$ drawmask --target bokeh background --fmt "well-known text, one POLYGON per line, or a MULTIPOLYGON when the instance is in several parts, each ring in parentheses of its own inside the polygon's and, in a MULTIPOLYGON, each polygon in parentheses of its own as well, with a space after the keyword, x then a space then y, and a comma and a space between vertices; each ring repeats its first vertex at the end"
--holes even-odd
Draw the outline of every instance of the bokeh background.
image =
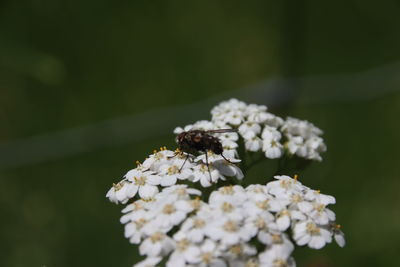
MULTIPOLYGON (((346 234, 348 244, 343 250, 333 243, 321 251, 300 248, 294 253, 299 266, 398 266, 400 246, 400 171, 399 167, 400 129, 400 4, 397 0, 373 1, 356 0, 333 2, 308 1, 85 1, 24 0, 19 1, 1 0, 0 8, 0 266, 130 266, 138 260, 137 249, 123 238, 123 228, 119 221, 121 207, 110 203, 104 196, 110 186, 154 149, 163 146, 174 147, 173 127, 209 117, 209 109, 221 100, 234 97, 268 106, 270 111, 281 116, 290 115, 311 121, 324 130, 328 150, 322 163, 314 163, 299 175, 303 182, 337 198, 334 208, 346 234)), ((254 173, 262 184, 270 178, 261 170, 254 173)))

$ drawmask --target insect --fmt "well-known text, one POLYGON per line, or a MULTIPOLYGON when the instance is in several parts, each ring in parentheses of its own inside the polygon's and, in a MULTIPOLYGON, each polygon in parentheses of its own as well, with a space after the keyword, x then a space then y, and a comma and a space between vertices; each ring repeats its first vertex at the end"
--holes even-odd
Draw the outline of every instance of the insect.
POLYGON ((230 163, 233 163, 227 159, 223 154, 223 147, 219 139, 211 134, 219 133, 236 132, 236 129, 218 129, 214 130, 191 130, 180 133, 176 138, 177 143, 180 151, 188 153, 184 162, 180 169, 181 171, 185 164, 190 154, 198 154, 198 152, 204 152, 206 159, 206 165, 211 179, 211 174, 209 166, 208 157, 208 151, 211 151, 217 155, 221 155, 223 159, 230 163))

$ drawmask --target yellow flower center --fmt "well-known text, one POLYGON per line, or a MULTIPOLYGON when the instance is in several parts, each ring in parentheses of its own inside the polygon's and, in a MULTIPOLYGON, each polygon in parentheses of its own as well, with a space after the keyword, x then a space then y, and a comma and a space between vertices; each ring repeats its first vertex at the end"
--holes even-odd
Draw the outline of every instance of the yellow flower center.
POLYGON ((175 193, 180 196, 185 196, 187 194, 187 190, 184 188, 179 188, 175 190, 175 193))
POLYGON ((185 239, 178 241, 176 244, 176 248, 181 251, 183 251, 187 249, 189 247, 190 243, 187 239, 185 239))
POLYGON ((140 176, 142 177, 134 177, 134 181, 135 185, 140 186, 144 186, 146 183, 146 177, 140 176))
POLYGON ((292 195, 291 198, 292 202, 294 203, 298 203, 303 201, 303 197, 299 194, 294 194, 296 195, 292 195))
POLYGON ((201 219, 197 218, 195 220, 194 218, 193 224, 195 228, 203 228, 205 225, 205 221, 201 219))
POLYGON ((274 244, 278 244, 283 243, 283 239, 282 239, 281 235, 277 234, 273 234, 272 237, 272 241, 274 244))
POLYGON ((212 253, 210 252, 205 252, 207 253, 202 253, 201 256, 202 261, 207 264, 210 264, 212 260, 212 253))
POLYGON ((144 209, 143 205, 142 204, 138 202, 134 202, 133 205, 134 206, 133 209, 135 211, 144 209))
POLYGON ((242 245, 236 244, 238 245, 234 245, 230 248, 230 252, 234 254, 238 255, 242 254, 243 250, 241 246, 242 245))
POLYGON ((287 189, 289 189, 291 184, 293 183, 289 180, 281 180, 280 183, 281 187, 287 189))
POLYGON ((148 221, 146 219, 142 218, 141 218, 138 220, 133 222, 136 226, 137 229, 141 229, 148 221))
POLYGON ((161 232, 157 232, 155 233, 150 236, 150 240, 154 243, 161 241, 164 237, 164 234, 161 232))
POLYGON ((257 228, 261 229, 265 229, 267 225, 266 224, 265 220, 259 217, 259 219, 258 217, 254 223, 257 228))
POLYGON ((119 191, 123 186, 123 184, 121 183, 116 183, 118 184, 113 183, 114 192, 115 191, 119 191))
POLYGON ((229 213, 230 212, 234 209, 233 205, 229 204, 231 203, 225 202, 224 202, 221 207, 221 208, 225 213, 229 213))
POLYGON ((318 235, 320 234, 320 230, 314 223, 310 222, 308 224, 307 222, 306 228, 307 230, 306 231, 311 235, 318 235))
POLYGON ((255 187, 252 191, 255 193, 264 193, 264 191, 262 187, 255 187))
POLYGON ((206 164, 201 164, 200 169, 201 172, 205 173, 209 171, 210 169, 210 173, 212 171, 212 167, 210 163, 208 168, 206 164))
POLYGON ((247 260, 245 267, 258 267, 260 266, 255 260, 251 259, 248 261, 247 260))
POLYGON ((289 216, 290 214, 288 210, 286 209, 285 209, 281 211, 277 214, 278 219, 279 218, 280 218, 284 216, 289 216))
POLYGON ((201 208, 202 203, 200 199, 200 198, 197 197, 197 198, 190 201, 190 205, 191 205, 193 209, 198 210, 201 208))
POLYGON ((288 266, 286 260, 280 259, 275 259, 273 263, 273 266, 276 267, 286 267, 288 266))
POLYGON ((157 161, 159 161, 163 159, 164 157, 163 153, 159 152, 156 152, 154 155, 154 159, 157 161))
POLYGON ((166 214, 171 214, 175 212, 176 211, 175 207, 171 204, 166 204, 163 208, 163 213, 166 214))
POLYGON ((238 226, 234 221, 228 220, 223 226, 224 230, 228 232, 237 232, 238 230, 238 226))
POLYGON ((228 185, 230 186, 225 186, 221 188, 220 188, 219 192, 220 190, 221 194, 228 195, 232 195, 234 194, 234 190, 232 185, 228 185))
POLYGON ((179 168, 175 165, 173 165, 169 167, 167 171, 168 175, 171 175, 179 173, 179 168))
POLYGON ((269 207, 269 200, 267 199, 268 200, 260 201, 256 202, 256 206, 261 209, 263 210, 267 210, 269 207))
POLYGON ((320 213, 322 213, 325 209, 325 205, 321 204, 317 205, 316 204, 315 209, 320 213))

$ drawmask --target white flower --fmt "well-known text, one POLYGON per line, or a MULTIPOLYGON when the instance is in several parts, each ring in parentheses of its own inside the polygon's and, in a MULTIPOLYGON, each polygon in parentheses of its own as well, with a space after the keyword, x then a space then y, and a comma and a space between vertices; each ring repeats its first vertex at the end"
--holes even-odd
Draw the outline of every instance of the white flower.
POLYGON ((242 241, 246 242, 251 239, 251 233, 247 228, 243 228, 240 221, 224 217, 222 217, 213 222, 207 227, 207 231, 206 233, 211 240, 218 241, 218 240, 224 245, 233 245, 238 243, 242 241))
POLYGON ((197 263, 199 258, 200 252, 200 251, 199 247, 195 245, 184 236, 186 235, 182 232, 179 232, 174 235, 174 238, 176 242, 175 247, 176 247, 172 254, 170 256, 168 261, 166 265, 168 267, 178 267, 182 266, 182 267, 186 266, 186 263, 197 263))
POLYGON ((316 137, 311 137, 308 139, 304 139, 303 137, 299 136, 288 136, 288 140, 286 144, 287 150, 288 148, 289 153, 294 154, 298 155, 297 156, 312 160, 316 160, 321 161, 322 159, 320 155, 320 153, 325 152, 326 150, 326 146, 324 143, 322 138, 315 136, 316 137))
POLYGON ((151 214, 145 213, 143 217, 132 221, 126 224, 125 227, 125 231, 124 233, 125 237, 129 239, 130 243, 135 244, 139 244, 142 239, 145 235, 141 230, 152 218, 151 214))
POLYGON ((246 132, 243 136, 245 142, 245 146, 246 150, 253 152, 259 151, 260 150, 262 146, 262 142, 261 138, 257 136, 254 132, 250 131, 248 132, 246 132))
POLYGON ((160 257, 149 257, 144 260, 135 264, 133 267, 156 267, 156 265, 163 259, 160 257))
POLYGON ((166 197, 156 203, 158 204, 154 211, 156 215, 155 221, 159 222, 161 227, 169 229, 178 224, 182 222, 186 217, 187 213, 191 212, 193 209, 188 200, 177 200, 174 198, 166 197))
POLYGON ((320 153, 326 152, 327 149, 325 144, 322 138, 318 137, 312 137, 305 142, 305 146, 307 149, 307 154, 306 158, 313 160, 316 160, 321 161, 322 159, 320 155, 320 153))
POLYGON ((265 123, 269 117, 269 113, 266 112, 267 108, 267 107, 263 105, 259 105, 251 104, 247 106, 245 113, 247 117, 248 121, 256 123, 265 123))
POLYGON ((256 184, 252 184, 248 186, 245 189, 249 196, 250 197, 254 195, 264 195, 268 194, 268 191, 266 186, 264 185, 256 184))
POLYGON ((254 246, 249 244, 245 242, 240 243, 229 246, 226 246, 226 248, 223 244, 222 247, 225 251, 224 256, 224 258, 227 258, 230 263, 230 266, 236 266, 238 265, 233 263, 234 261, 239 260, 245 259, 256 254, 257 254, 257 250, 254 246))
POLYGON ((213 121, 225 121, 223 122, 229 121, 226 114, 230 113, 235 112, 241 116, 241 117, 244 116, 244 112, 247 106, 246 103, 243 102, 236 99, 229 99, 231 100, 221 102, 220 104, 214 107, 211 111, 213 121))
POLYGON ((132 183, 129 182, 125 180, 123 180, 118 183, 113 185, 109 190, 106 195, 107 198, 112 202, 116 204, 120 203, 124 204, 137 193, 135 191, 132 187, 132 183))
POLYGON ((161 186, 170 186, 176 184, 177 180, 184 180, 188 179, 192 176, 192 172, 191 168, 192 164, 187 160, 179 159, 177 159, 172 162, 172 164, 164 164, 160 166, 159 171, 159 175, 162 176, 160 183, 161 186))
POLYGON ((153 257, 164 256, 171 252, 174 249, 175 245, 174 241, 170 237, 165 234, 161 232, 156 232, 150 236, 142 242, 139 248, 139 251, 141 255, 146 255, 150 257, 153 257))
POLYGON ((143 167, 153 171, 158 171, 159 166, 163 165, 169 161, 176 155, 174 151, 166 150, 164 147, 163 150, 157 152, 156 149, 153 154, 148 157, 143 163, 142 165, 143 167))
POLYGON ((235 177, 240 180, 243 179, 244 175, 240 168, 238 167, 234 164, 230 163, 225 160, 221 160, 213 163, 213 166, 218 170, 220 174, 224 176, 235 177))
POLYGON ((220 179, 225 180, 225 177, 221 175, 219 171, 213 167, 212 163, 211 165, 210 163, 208 167, 206 164, 201 163, 193 168, 193 182, 197 182, 200 181, 200 184, 204 187, 209 187, 214 183, 215 183, 220 179))
POLYGON ((272 159, 281 157, 283 154, 283 146, 280 142, 281 137, 281 133, 274 128, 275 127, 266 126, 263 131, 262 136, 263 140, 262 141, 262 148, 265 153, 266 157, 272 159))
POLYGON ((243 206, 244 206, 245 211, 248 216, 255 216, 261 214, 265 214, 269 212, 277 212, 281 211, 285 209, 288 202, 284 200, 277 199, 272 196, 268 194, 247 194, 249 199, 249 201, 244 202, 243 206))
POLYGON ((185 233, 186 233, 188 239, 193 242, 197 243, 202 242, 206 234, 207 226, 213 218, 211 212, 199 211, 196 216, 193 216, 186 219, 183 223, 180 229, 185 233))
POLYGON ((290 117, 288 117, 282 126, 282 131, 286 133, 287 134, 294 136, 300 136, 307 139, 314 136, 318 136, 323 134, 322 130, 321 130, 315 126, 311 123, 305 120, 300 120, 296 118, 290 117))
POLYGON ((140 197, 144 198, 148 198, 154 196, 158 191, 157 185, 158 185, 160 181, 160 177, 153 175, 152 176, 152 172, 146 171, 142 171, 138 168, 131 170, 125 175, 123 180, 116 184, 113 184, 113 187, 107 192, 106 197, 112 202, 118 204, 118 202, 125 204, 128 200, 132 198, 139 192, 140 197))
POLYGON ((261 126, 257 123, 249 121, 247 121, 245 122, 239 126, 238 130, 241 135, 243 136, 250 132, 254 134, 255 135, 259 134, 261 131, 261 126))
POLYGON ((290 154, 296 154, 301 157, 305 157, 307 155, 306 150, 306 148, 304 148, 305 144, 304 143, 304 139, 300 136, 289 136, 285 146, 290 154))
POLYGON ((324 228, 319 226, 312 221, 309 220, 296 223, 293 229, 293 237, 298 245, 302 246, 307 244, 310 248, 317 249, 324 247, 326 243, 331 243, 332 237, 330 231, 324 228))
POLYGON ((189 200, 191 195, 200 196, 201 196, 201 191, 193 188, 189 188, 188 185, 180 184, 179 185, 175 185, 164 188, 164 189, 155 197, 161 201, 164 197, 173 198, 177 200, 189 200))
POLYGON ((287 196, 285 195, 290 194, 293 192, 303 192, 301 191, 308 189, 302 185, 298 180, 285 175, 281 175, 281 176, 278 175, 273 177, 279 181, 273 181, 268 183, 267 186, 268 192, 278 197, 282 196, 280 195, 287 196))
MULTIPOLYGON (((216 134, 216 135, 222 143, 223 143, 228 140, 232 142, 234 142, 238 141, 239 137, 239 135, 235 132, 224 132, 226 133, 222 133, 216 134)), ((226 128, 230 128, 228 126, 226 127, 220 127, 226 129, 226 128)))
POLYGON ((291 257, 290 257, 292 250, 293 252, 293 247, 289 247, 280 245, 276 245, 276 246, 269 247, 268 249, 259 255, 260 266, 267 267, 295 267, 296 265, 293 258, 291 257))
POLYGON ((299 220, 301 221, 306 219, 306 216, 302 213, 300 211, 292 210, 290 211, 286 209, 284 209, 276 214, 276 223, 280 231, 284 231, 289 228, 290 224, 294 221, 299 220))
POLYGON ((226 186, 220 187, 217 191, 213 191, 210 196, 209 198, 209 202, 210 204, 217 203, 222 203, 227 201, 231 201, 237 203, 244 203, 247 198, 246 192, 243 187, 238 185, 233 185, 235 186, 226 186))
POLYGON ((247 121, 258 123, 264 123, 270 118, 269 113, 265 112, 256 112, 249 114, 247 118, 249 120, 247 121))
POLYGON ((265 115, 266 117, 265 124, 272 127, 277 128, 283 125, 284 121, 283 119, 273 114, 266 112, 265 115))
POLYGON ((140 197, 143 198, 148 198, 153 197, 157 192, 158 194, 158 189, 157 185, 161 184, 160 183, 161 178, 157 175, 153 175, 153 172, 147 171, 139 171, 135 169, 129 171, 125 176, 127 180, 131 182, 131 186, 130 184, 131 190, 131 194, 135 195, 138 191, 140 197))
POLYGON ((307 190, 306 194, 305 195, 305 199, 312 201, 314 201, 317 203, 325 205, 325 206, 331 204, 335 204, 336 202, 335 198, 332 196, 323 194, 318 190, 307 190))
POLYGON ((242 210, 242 204, 239 198, 226 198, 224 199, 219 199, 219 201, 210 201, 209 207, 213 210, 214 217, 222 217, 229 218, 235 220, 239 220, 243 219, 244 214, 244 210, 242 210))
POLYGON ((317 224, 324 225, 328 224, 330 221, 334 221, 336 218, 336 216, 334 212, 327 208, 326 207, 324 204, 317 203, 313 203, 313 209, 306 214, 311 217, 317 224))
POLYGON ((217 245, 217 243, 209 239, 207 239, 201 244, 200 248, 200 252, 198 255, 198 259, 194 260, 197 264, 194 266, 201 267, 225 267, 227 266, 224 260, 223 261, 220 257, 222 253, 220 249, 217 245))
POLYGON ((312 211, 313 207, 314 207, 312 202, 305 200, 303 192, 294 191, 290 191, 285 195, 281 194, 279 198, 283 198, 287 199, 290 203, 289 206, 289 210, 299 210, 305 214, 307 214, 307 215, 312 211))
POLYGON ((152 202, 153 201, 145 201, 141 199, 140 199, 126 206, 122 211, 125 214, 121 217, 120 221, 123 225, 124 224, 130 221, 134 221, 144 217, 147 213, 150 208, 151 210, 152 202))
POLYGON ((282 126, 281 129, 285 135, 288 141, 285 145, 287 149, 290 154, 296 154, 297 156, 312 160, 316 160, 321 161, 322 159, 319 153, 326 152, 326 146, 323 140, 320 136, 323 132, 312 124, 307 121, 303 121, 293 118, 289 117, 282 126))
POLYGON ((273 139, 264 139, 263 142, 262 150, 265 152, 265 156, 268 158, 273 159, 282 157, 283 153, 283 145, 277 141, 273 139))
POLYGON ((222 120, 225 123, 230 124, 236 126, 241 124, 244 119, 243 114, 242 112, 236 111, 232 111, 227 113, 226 113, 222 120))
POLYGON ((251 237, 258 235, 258 239, 263 243, 266 244, 264 239, 272 238, 271 235, 270 231, 272 232, 277 231, 277 227, 274 221, 274 216, 268 212, 260 214, 259 214, 255 216, 250 216, 246 218, 245 219, 244 225, 243 227, 248 229, 248 230, 251 235, 251 237))

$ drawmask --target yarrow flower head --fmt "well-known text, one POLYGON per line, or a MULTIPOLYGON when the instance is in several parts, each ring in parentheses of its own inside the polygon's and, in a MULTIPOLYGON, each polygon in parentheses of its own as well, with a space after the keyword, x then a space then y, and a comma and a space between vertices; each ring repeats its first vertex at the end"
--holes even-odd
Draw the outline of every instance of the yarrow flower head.
POLYGON ((137 162, 137 167, 127 172, 120 181, 113 185, 105 196, 112 202, 126 204, 120 221, 125 227, 124 235, 131 243, 139 246, 139 253, 145 258, 133 266, 155 266, 162 263, 168 266, 296 266, 292 254, 296 246, 307 246, 313 249, 320 249, 334 240, 341 248, 346 244, 340 225, 336 224, 336 216, 330 207, 336 202, 335 198, 303 185, 298 176, 276 175, 272 181, 263 180, 263 184, 247 184, 248 178, 245 174, 248 167, 242 159, 246 154, 247 160, 257 154, 266 159, 277 159, 294 160, 298 157, 308 160, 322 160, 321 155, 326 149, 322 136, 322 131, 311 123, 290 117, 285 120, 268 112, 266 106, 245 103, 236 99, 230 99, 219 104, 211 110, 211 121, 204 120, 182 127, 177 127, 173 133, 190 139, 182 149, 181 143, 186 141, 178 140, 179 150, 170 150, 164 147, 154 151, 141 163, 137 162), (229 129, 229 131, 214 131, 219 129, 229 129), (196 142, 204 144, 196 147, 196 142))

